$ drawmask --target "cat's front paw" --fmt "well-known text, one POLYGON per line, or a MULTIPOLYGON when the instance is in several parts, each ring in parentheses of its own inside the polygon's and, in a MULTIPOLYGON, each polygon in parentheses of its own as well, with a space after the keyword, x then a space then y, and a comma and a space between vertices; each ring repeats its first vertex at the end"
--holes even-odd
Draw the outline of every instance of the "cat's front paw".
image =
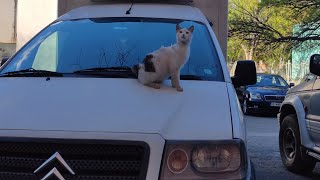
POLYGON ((155 89, 160 89, 161 87, 161 85, 156 83, 148 83, 150 84, 146 84, 146 85, 155 89))
POLYGON ((179 92, 183 92, 183 88, 182 87, 178 87, 175 89, 179 92))

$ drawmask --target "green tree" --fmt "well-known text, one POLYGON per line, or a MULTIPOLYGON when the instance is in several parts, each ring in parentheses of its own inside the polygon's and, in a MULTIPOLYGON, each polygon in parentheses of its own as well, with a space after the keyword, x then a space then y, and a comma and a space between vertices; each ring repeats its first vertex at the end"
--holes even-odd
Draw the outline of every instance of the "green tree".
POLYGON ((269 65, 269 69, 273 69, 272 73, 279 73, 278 71, 283 65, 291 56, 291 44, 274 40, 280 38, 284 35, 291 35, 293 26, 299 22, 299 18, 291 18, 295 11, 291 8, 280 6, 271 6, 271 4, 263 4, 256 0, 231 0, 229 4, 229 22, 228 61, 235 61, 235 59, 251 59, 265 62, 269 65))
POLYGON ((239 49, 243 50, 242 51, 245 59, 253 59, 255 54, 255 51, 257 47, 259 38, 258 34, 251 31, 251 27, 248 26, 251 26, 245 23, 249 21, 250 17, 243 14, 258 14, 259 12, 258 5, 258 1, 242 0, 233 0, 230 2, 229 21, 229 45, 236 44, 238 48, 238 50, 234 50, 231 52, 239 52, 239 49), (239 30, 240 27, 248 30, 248 32, 246 33, 242 33, 239 30))
POLYGON ((261 0, 261 3, 257 2, 259 0, 253 0, 251 1, 258 4, 257 13, 250 11, 250 7, 245 6, 242 2, 251 3, 246 0, 237 3, 238 0, 234 0, 231 2, 237 5, 236 11, 238 11, 246 17, 243 21, 237 21, 240 19, 235 19, 237 23, 232 23, 231 33, 234 34, 240 33, 245 35, 254 33, 260 36, 260 41, 266 44, 270 44, 285 43, 294 45, 298 45, 309 40, 320 40, 320 34, 315 33, 320 27, 320 0, 261 0), (292 32, 293 25, 300 25, 299 31, 292 32))

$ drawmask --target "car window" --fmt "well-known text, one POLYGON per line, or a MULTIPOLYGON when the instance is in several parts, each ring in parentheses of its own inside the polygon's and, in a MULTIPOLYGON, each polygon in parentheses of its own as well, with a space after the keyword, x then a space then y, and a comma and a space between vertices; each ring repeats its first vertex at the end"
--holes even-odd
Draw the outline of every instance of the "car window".
POLYGON ((286 81, 282 78, 278 76, 268 75, 257 75, 257 83, 253 86, 269 86, 284 87, 288 87, 288 85, 286 81))
POLYGON ((72 21, 64 21, 53 24, 43 31, 21 50, 1 72, 2 73, 31 68, 39 70, 46 70, 64 73, 72 73, 79 70, 91 68, 106 67, 133 66, 134 64, 141 63, 146 55, 158 49, 163 46, 169 46, 175 44, 176 40, 176 24, 180 23, 183 28, 187 28, 193 25, 195 29, 191 46, 190 58, 181 71, 181 75, 194 75, 202 77, 206 80, 219 81, 224 81, 222 70, 217 52, 206 26, 201 23, 190 21, 128 18, 124 19, 112 18, 105 18, 103 19, 84 19, 72 21))
POLYGON ((288 85, 284 79, 278 77, 277 79, 279 80, 281 86, 287 86, 288 85))
POLYGON ((49 36, 40 44, 38 49, 35 55, 34 62, 33 60, 32 68, 37 69, 47 70, 52 71, 57 71, 57 67, 58 63, 57 53, 58 43, 57 44, 58 38, 58 32, 55 32, 49 36))
POLYGON ((308 82, 308 81, 312 80, 317 76, 313 75, 315 74, 310 73, 306 74, 301 80, 300 83, 308 82))

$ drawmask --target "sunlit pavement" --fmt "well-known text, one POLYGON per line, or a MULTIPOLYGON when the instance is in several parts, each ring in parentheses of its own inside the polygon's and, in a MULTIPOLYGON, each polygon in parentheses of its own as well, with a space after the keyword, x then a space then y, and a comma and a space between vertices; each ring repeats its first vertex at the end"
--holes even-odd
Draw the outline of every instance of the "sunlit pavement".
POLYGON ((286 170, 282 163, 280 156, 278 145, 278 136, 279 126, 276 118, 268 117, 250 116, 246 116, 249 155, 255 166, 257 179, 275 180, 276 179, 282 180, 289 179, 287 180, 314 179, 320 179, 320 163, 318 163, 313 172, 313 173, 307 176, 302 176, 294 174, 286 170))

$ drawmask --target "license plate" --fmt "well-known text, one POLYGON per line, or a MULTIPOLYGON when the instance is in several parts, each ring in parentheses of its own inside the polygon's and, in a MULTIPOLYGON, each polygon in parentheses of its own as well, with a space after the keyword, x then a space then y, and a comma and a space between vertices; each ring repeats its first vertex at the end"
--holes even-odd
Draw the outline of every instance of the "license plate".
POLYGON ((281 103, 271 103, 271 106, 276 107, 280 107, 281 105, 281 103))

